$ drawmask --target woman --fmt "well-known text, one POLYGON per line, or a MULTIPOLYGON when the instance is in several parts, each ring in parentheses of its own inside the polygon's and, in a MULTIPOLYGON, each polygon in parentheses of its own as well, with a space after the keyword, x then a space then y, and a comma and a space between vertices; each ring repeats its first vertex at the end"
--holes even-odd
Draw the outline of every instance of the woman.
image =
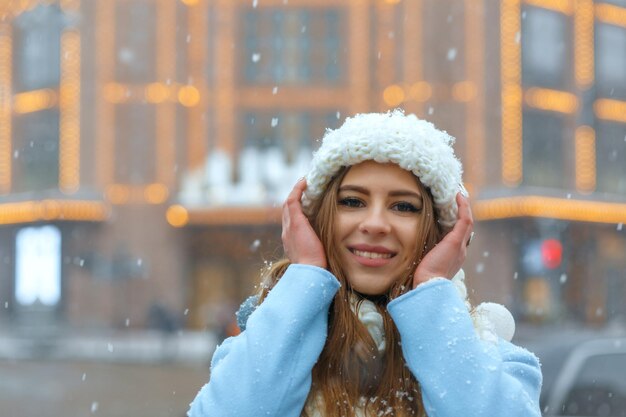
MULTIPOLYGON (((272 264, 265 275, 257 307, 241 325, 246 328, 240 335, 226 340, 216 351, 212 359, 211 378, 192 403, 188 416, 252 417, 408 416, 449 417, 464 416, 540 416, 538 402, 541 383, 540 367, 535 355, 498 337, 498 322, 489 319, 489 308, 470 310, 461 268, 471 238, 473 222, 461 178, 461 167, 452 150, 453 138, 424 121, 398 111, 382 114, 361 114, 347 120, 339 129, 327 132, 305 180, 299 180, 283 206, 283 243, 287 259, 272 264)), ((512 336, 506 321, 500 332, 512 336)))

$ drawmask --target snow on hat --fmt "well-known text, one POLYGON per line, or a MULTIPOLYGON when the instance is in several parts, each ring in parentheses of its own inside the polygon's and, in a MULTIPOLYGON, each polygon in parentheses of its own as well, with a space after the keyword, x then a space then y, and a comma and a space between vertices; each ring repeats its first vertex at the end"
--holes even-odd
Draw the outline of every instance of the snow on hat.
POLYGON ((310 170, 306 177, 307 187, 302 199, 304 213, 309 214, 314 201, 321 197, 332 178, 344 167, 371 160, 381 163, 394 163, 417 176, 425 187, 429 189, 432 195, 439 223, 445 227, 453 227, 457 218, 456 194, 460 191, 468 195, 462 183, 462 169, 460 161, 456 158, 452 146, 455 139, 445 132, 437 129, 432 123, 419 119, 413 114, 405 115, 403 111, 398 109, 385 113, 358 114, 351 118, 347 118, 342 126, 334 130, 327 130, 320 147, 313 156, 310 170))

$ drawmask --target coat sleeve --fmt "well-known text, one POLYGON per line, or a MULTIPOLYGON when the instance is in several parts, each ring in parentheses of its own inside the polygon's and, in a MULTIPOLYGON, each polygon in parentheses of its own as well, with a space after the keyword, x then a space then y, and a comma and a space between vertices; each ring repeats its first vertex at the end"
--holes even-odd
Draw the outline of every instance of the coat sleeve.
POLYGON ((216 349, 212 359, 210 380, 200 391, 190 406, 188 417, 247 417, 270 416, 299 417, 304 406, 311 384, 311 371, 321 352, 326 339, 329 307, 340 285, 335 277, 324 269, 303 265, 291 265, 261 305, 250 315, 245 332, 228 339, 216 349))
POLYGON ((471 318, 453 283, 445 279, 434 279, 401 296, 389 303, 388 309, 400 333, 404 356, 411 371, 420 384, 425 408, 429 417, 491 417, 495 416, 522 417, 540 416, 539 400, 542 378, 539 363, 535 355, 524 349, 500 339, 495 343, 483 341, 476 335, 471 318))

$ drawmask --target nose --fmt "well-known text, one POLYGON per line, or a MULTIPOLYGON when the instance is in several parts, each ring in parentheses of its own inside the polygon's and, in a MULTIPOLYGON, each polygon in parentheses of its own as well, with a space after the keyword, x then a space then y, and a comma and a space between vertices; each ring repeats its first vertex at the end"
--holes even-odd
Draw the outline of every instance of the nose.
POLYGON ((386 234, 390 232, 391 226, 386 216, 384 207, 370 206, 364 214, 364 216, 359 225, 359 231, 370 234, 386 234))

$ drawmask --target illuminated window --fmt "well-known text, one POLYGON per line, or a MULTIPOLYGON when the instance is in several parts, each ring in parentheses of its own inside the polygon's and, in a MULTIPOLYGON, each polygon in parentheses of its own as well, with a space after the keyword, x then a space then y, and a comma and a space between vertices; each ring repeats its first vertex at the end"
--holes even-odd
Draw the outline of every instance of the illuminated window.
POLYGON ((17 233, 16 244, 15 298, 20 305, 27 306, 41 303, 46 306, 52 307, 57 305, 61 298, 61 233, 57 227, 48 225, 40 227, 25 227, 17 233))
POLYGON ((40 5, 31 11, 23 13, 15 20, 14 31, 16 58, 15 62, 14 81, 16 91, 25 91, 58 86, 60 77, 60 37, 63 26, 63 15, 57 7, 40 5))
POLYGON ((626 124, 618 123, 603 122, 598 124, 597 132, 596 149, 597 183, 596 187, 599 192, 613 193, 614 194, 626 195, 626 165, 624 162, 626 159, 626 124))
POLYGON ((524 114, 523 127, 523 184, 529 186, 559 188, 565 186, 564 181, 563 145, 563 122, 559 115, 545 113, 527 110, 524 114))
POLYGON ((523 72, 522 76, 524 85, 533 86, 538 86, 562 89, 567 85, 572 73, 570 64, 572 54, 570 42, 570 34, 568 18, 564 15, 554 11, 532 7, 526 7, 522 24, 522 58, 523 72))
POLYGON ((245 81, 258 84, 272 83, 301 84, 315 82, 334 84, 341 83, 343 63, 342 43, 344 20, 343 14, 337 9, 318 10, 306 9, 294 9, 258 8, 246 12, 242 17, 243 42, 244 46, 241 51, 240 63, 245 81))
POLYGON ((617 99, 626 99, 626 28, 604 24, 597 24, 596 29, 596 59, 597 83, 599 96, 617 99))
POLYGON ((243 147, 239 156, 237 175, 239 182, 253 184, 261 184, 269 190, 275 190, 280 193, 284 192, 284 188, 293 186, 293 181, 306 172, 310 159, 311 151, 316 148, 317 144, 313 139, 322 137, 325 127, 335 127, 339 123, 335 112, 270 112, 251 111, 244 114, 241 124, 243 130, 244 140, 243 147))

